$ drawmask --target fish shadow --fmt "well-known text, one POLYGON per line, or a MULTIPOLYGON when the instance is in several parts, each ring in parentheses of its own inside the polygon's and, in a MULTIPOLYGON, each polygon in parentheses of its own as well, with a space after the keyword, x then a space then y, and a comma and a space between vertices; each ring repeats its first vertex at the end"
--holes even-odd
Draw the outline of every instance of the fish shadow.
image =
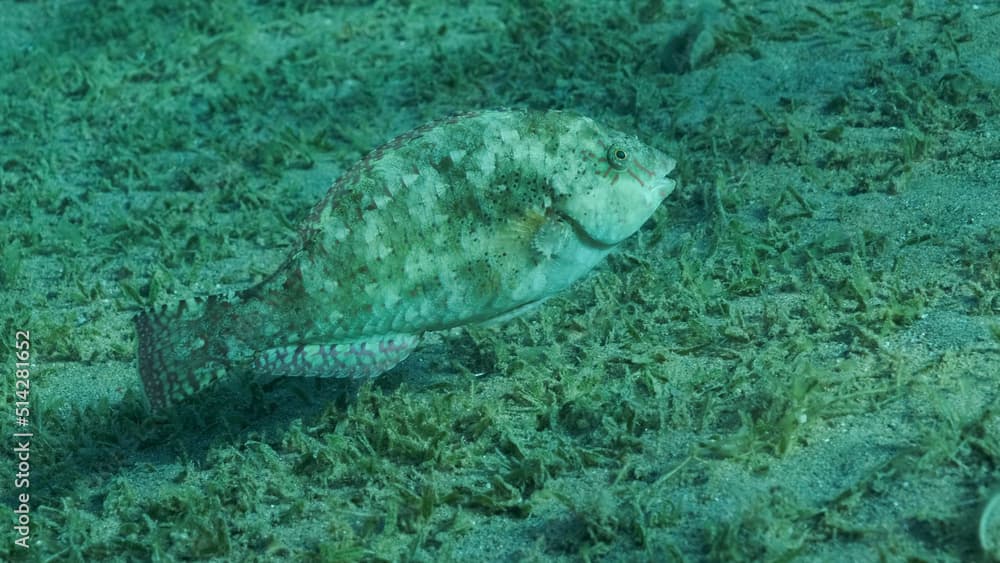
MULTIPOLYGON (((147 467, 146 472, 157 472, 186 463, 204 466, 209 453, 220 446, 243 444, 248 441, 272 441, 283 435, 294 421, 345 417, 365 385, 384 395, 394 394, 405 384, 405 392, 421 392, 455 384, 457 364, 476 370, 491 362, 489 355, 481 356, 469 336, 462 336, 430 342, 393 369, 372 380, 358 380, 327 378, 282 378, 265 385, 249 382, 249 377, 237 376, 215 384, 182 402, 160 412, 151 411, 142 391, 137 388, 127 390, 123 398, 117 401, 106 398, 81 406, 64 403, 39 405, 37 418, 48 422, 39 428, 32 440, 45 450, 35 462, 44 479, 32 479, 32 496, 55 508, 63 497, 79 497, 79 480, 102 475, 112 478, 136 468, 147 467)), ((95 512, 103 512, 99 482, 88 500, 83 501, 95 512)), ((14 502, 13 491, 6 501, 14 502)))

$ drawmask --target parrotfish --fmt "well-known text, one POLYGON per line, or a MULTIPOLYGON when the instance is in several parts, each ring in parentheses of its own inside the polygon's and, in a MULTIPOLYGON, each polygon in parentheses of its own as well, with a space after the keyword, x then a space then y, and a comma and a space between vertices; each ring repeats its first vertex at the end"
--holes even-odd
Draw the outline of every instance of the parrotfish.
POLYGON ((566 111, 492 110, 458 114, 418 127, 373 150, 340 177, 304 221, 294 250, 277 270, 260 283, 245 290, 153 308, 136 315, 138 370, 151 406, 157 410, 173 405, 216 381, 240 374, 253 380, 287 376, 372 378, 392 368, 414 351, 424 333, 470 324, 500 322, 517 316, 573 284, 645 223, 676 184, 669 176, 676 161, 634 137, 599 125, 591 119, 566 111))

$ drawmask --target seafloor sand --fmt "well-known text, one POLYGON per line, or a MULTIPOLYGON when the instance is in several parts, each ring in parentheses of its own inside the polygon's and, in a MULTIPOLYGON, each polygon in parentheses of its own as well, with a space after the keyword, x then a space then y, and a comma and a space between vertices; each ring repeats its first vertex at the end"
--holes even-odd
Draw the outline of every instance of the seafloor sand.
POLYGON ((15 488, 17 439, 5 439, 3 522, 26 503, 30 551, 15 545, 19 530, 3 525, 0 559, 63 560, 635 560, 969 561, 982 557, 981 541, 1000 554, 1000 514, 980 525, 981 510, 1000 489, 1000 7, 996 2, 455 2, 413 2, 317 2, 3 2, 0 11, 0 315, 5 438, 15 433, 15 332, 31 331, 29 488, 15 488), (572 109, 640 137, 678 158, 679 188, 638 234, 588 279, 533 314, 500 327, 434 335, 412 358, 374 384, 345 392, 333 382, 217 387, 162 418, 146 412, 135 366, 131 317, 140 306, 249 285, 276 267, 295 236, 294 227, 340 172, 376 144, 429 119, 457 110, 499 106, 572 109))

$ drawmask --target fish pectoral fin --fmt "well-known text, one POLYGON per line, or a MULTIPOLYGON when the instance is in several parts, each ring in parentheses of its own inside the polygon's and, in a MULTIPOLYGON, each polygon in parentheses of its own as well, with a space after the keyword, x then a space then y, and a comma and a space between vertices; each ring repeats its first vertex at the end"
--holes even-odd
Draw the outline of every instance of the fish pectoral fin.
POLYGON ((260 382, 265 383, 281 377, 315 377, 356 379, 373 378, 392 368, 407 357, 416 347, 420 339, 419 335, 397 334, 336 343, 290 345, 266 349, 255 354, 251 367, 260 382))

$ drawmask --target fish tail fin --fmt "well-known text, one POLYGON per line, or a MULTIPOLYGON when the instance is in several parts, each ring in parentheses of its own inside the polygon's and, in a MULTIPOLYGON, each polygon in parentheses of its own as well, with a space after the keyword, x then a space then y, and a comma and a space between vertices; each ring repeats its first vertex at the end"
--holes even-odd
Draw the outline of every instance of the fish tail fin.
POLYGON ((138 370, 149 402, 154 411, 162 410, 198 392, 226 375, 228 366, 227 349, 219 333, 218 302, 212 299, 205 303, 196 303, 196 306, 207 305, 203 310, 196 310, 184 300, 174 307, 164 306, 158 309, 141 312, 134 318, 138 344, 138 370))

